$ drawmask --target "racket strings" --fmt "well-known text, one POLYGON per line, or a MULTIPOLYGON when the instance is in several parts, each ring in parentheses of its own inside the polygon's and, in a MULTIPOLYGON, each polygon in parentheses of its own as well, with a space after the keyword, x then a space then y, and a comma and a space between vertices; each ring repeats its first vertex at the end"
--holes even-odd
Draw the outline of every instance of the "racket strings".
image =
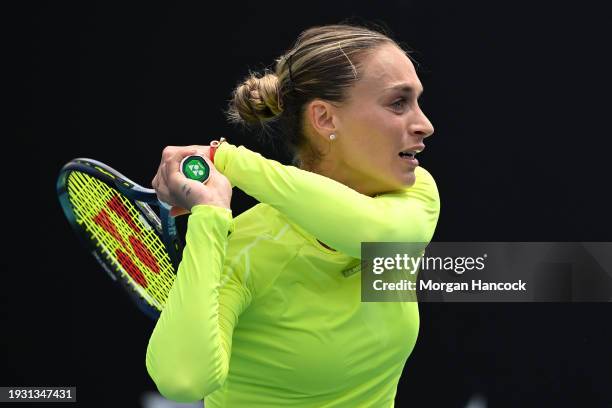
POLYGON ((125 280, 133 282, 132 287, 153 306, 160 310, 162 309, 175 277, 173 265, 162 241, 157 233, 129 200, 114 189, 97 179, 84 173, 74 171, 69 174, 67 181, 68 196, 73 206, 77 223, 81 225, 98 247, 102 249, 108 261, 115 265, 125 280))

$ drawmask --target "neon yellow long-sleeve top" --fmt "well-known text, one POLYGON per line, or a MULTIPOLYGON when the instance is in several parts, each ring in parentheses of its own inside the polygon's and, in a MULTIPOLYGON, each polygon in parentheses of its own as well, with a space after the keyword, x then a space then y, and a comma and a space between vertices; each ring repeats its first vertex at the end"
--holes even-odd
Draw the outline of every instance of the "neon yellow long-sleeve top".
POLYGON ((399 192, 372 197, 365 196, 331 179, 270 160, 245 148, 223 143, 215 155, 215 165, 233 184, 262 202, 233 219, 231 210, 205 205, 194 206, 188 221, 186 244, 175 282, 149 341, 145 366, 163 396, 178 401, 194 401, 204 399, 206 408, 313 407, 393 407, 398 382, 405 363, 415 344, 419 325, 418 303, 414 302, 361 303, 360 273, 343 274, 359 264, 361 241, 427 242, 431 240, 439 215, 439 196, 434 180, 424 168, 416 167, 416 184, 399 192), (320 241, 337 250, 325 248, 320 241))

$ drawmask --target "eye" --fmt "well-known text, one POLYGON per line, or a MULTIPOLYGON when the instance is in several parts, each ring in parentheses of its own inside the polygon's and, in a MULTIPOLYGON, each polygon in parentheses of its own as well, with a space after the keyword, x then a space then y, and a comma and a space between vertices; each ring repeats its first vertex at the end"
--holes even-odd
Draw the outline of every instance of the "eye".
POLYGON ((403 97, 395 101, 391 104, 391 106, 394 110, 399 111, 404 109, 407 103, 407 100, 403 97))

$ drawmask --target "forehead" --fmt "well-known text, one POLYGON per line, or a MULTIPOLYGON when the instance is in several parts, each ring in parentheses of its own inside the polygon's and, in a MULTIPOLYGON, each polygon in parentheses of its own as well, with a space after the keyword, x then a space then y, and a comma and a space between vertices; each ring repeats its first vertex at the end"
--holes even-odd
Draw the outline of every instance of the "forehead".
POLYGON ((398 85, 406 85, 414 89, 419 93, 422 89, 422 85, 418 78, 413 64, 404 51, 392 44, 386 44, 377 48, 361 61, 362 66, 361 71, 362 77, 355 85, 355 91, 369 93, 383 93, 387 88, 398 85))

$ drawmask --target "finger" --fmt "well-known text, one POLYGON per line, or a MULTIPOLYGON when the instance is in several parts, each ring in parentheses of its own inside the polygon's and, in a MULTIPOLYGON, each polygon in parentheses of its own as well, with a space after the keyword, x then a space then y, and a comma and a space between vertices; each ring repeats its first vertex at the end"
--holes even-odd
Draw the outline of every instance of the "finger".
POLYGON ((165 172, 166 165, 166 161, 164 161, 160 166, 158 172, 158 177, 159 175, 158 182, 158 183, 167 185, 168 183, 168 181, 166 177, 166 170, 165 172))
POLYGON ((163 201, 168 203, 173 202, 170 191, 169 190, 166 185, 159 185, 155 190, 157 196, 159 200, 163 201))
POLYGON ((193 150, 204 151, 210 147, 207 145, 190 145, 185 147, 191 150, 193 150))
POLYGON ((165 174, 166 163, 165 162, 160 165, 160 168, 158 169, 158 173, 156 176, 156 184, 155 189, 159 199, 168 203, 173 202, 172 198, 171 200, 172 188, 171 181, 166 179, 165 174))
POLYGON ((175 147, 173 146, 166 146, 162 151, 162 152, 160 160, 155 177, 153 179, 152 184, 155 188, 155 183, 159 183, 162 176, 160 170, 167 159, 172 153, 175 147))
POLYGON ((179 175, 183 177, 185 176, 181 173, 180 164, 184 158, 193 155, 197 155, 197 149, 190 148, 192 149, 183 149, 176 151, 174 155, 169 159, 171 160, 166 161, 166 165, 164 169, 165 173, 166 180, 169 181, 171 176, 179 175))
POLYGON ((174 154, 177 149, 180 149, 180 147, 176 146, 167 146, 163 149, 162 154, 162 161, 164 161, 166 160, 174 154))
POLYGON ((158 183, 162 181, 163 177, 163 172, 162 170, 164 165, 172 154, 175 148, 174 146, 167 146, 163 149, 160 162, 156 175, 156 176, 158 183))
POLYGON ((217 180, 222 174, 218 171, 213 163, 209 158, 208 156, 204 156, 205 161, 206 161, 210 168, 210 175, 209 182, 217 180))
POLYGON ((198 151, 197 152, 196 154, 205 158, 209 158, 210 156, 210 146, 197 146, 194 148, 198 151))

